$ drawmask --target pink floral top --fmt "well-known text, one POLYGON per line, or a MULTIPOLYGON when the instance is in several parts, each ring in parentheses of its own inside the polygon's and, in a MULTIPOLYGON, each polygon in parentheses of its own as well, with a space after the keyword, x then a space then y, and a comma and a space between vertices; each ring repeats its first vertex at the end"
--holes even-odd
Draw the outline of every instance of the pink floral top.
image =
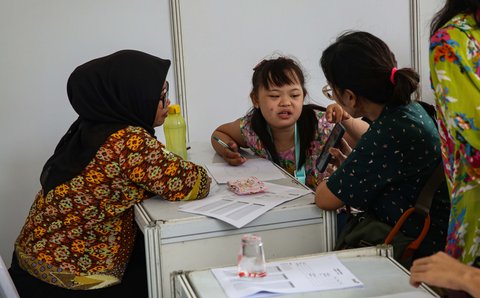
MULTIPOLYGON (((324 175, 317 172, 315 165, 318 158, 333 126, 334 125, 328 122, 323 111, 315 110, 318 121, 317 131, 315 131, 315 135, 306 155, 305 169, 306 179, 306 185, 313 189, 315 189, 317 185, 317 178, 320 178, 324 175)), ((240 119, 240 130, 249 148, 257 155, 268 160, 269 156, 267 151, 261 142, 257 134, 253 130, 251 125, 252 113, 254 112, 250 112, 240 119)), ((295 146, 285 151, 279 152, 280 166, 288 172, 293 175, 296 168, 295 163, 295 146)))

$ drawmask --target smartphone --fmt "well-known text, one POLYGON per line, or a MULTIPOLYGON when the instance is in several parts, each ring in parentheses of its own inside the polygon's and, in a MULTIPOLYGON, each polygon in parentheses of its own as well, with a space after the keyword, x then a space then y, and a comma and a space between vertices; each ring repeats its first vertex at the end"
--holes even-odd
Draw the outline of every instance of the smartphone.
POLYGON ((328 150, 333 147, 337 149, 340 144, 340 142, 344 134, 345 130, 344 126, 340 123, 337 123, 332 130, 328 138, 316 163, 316 167, 319 172, 322 173, 324 172, 331 159, 331 155, 328 150))

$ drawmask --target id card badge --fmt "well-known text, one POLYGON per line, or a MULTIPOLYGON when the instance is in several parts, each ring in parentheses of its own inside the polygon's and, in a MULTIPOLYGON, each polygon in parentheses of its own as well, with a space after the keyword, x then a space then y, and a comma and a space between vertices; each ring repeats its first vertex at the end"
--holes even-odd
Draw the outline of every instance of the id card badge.
POLYGON ((305 184, 306 180, 304 167, 302 165, 302 167, 299 171, 295 171, 294 174, 296 179, 300 182, 304 184, 305 184))

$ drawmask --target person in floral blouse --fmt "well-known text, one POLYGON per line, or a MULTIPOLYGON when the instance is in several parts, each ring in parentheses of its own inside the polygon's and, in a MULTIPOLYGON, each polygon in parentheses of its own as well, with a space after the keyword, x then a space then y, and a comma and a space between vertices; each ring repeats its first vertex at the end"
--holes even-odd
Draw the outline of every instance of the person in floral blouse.
POLYGON ((169 104, 167 74, 170 65, 169 61, 139 51, 124 50, 88 62, 76 68, 71 75, 67 84, 68 97, 72 106, 79 116, 59 142, 54 153, 44 166, 40 178, 42 188, 37 195, 15 245, 15 250, 10 273, 21 297, 62 297, 147 297, 146 264, 141 233, 137 234, 133 210, 135 204, 157 195, 170 201, 202 199, 208 195, 210 182, 205 169, 170 152, 156 139, 154 127, 162 125, 167 115, 169 104))
MULTIPOLYGON (((212 140, 212 145, 216 152, 223 157, 225 161, 232 165, 240 165, 247 161, 237 151, 238 147, 249 148, 255 155, 271 160, 314 190, 318 182, 324 177, 324 173, 320 173, 316 167, 316 162, 333 126, 326 117, 325 108, 312 104, 304 104, 307 93, 303 71, 298 63, 291 58, 282 56, 277 58, 263 60, 255 66, 252 78, 252 88, 250 96, 254 107, 244 116, 234 121, 219 126, 212 135, 222 140, 230 146, 234 151, 229 150, 212 140)), ((342 123, 349 128, 349 132, 345 136, 346 140, 353 146, 367 128, 369 124, 359 119, 350 118, 342 123)))
POLYGON ((422 282, 454 290, 460 290, 476 297, 480 297, 480 226, 479 218, 480 214, 480 0, 447 0, 444 6, 434 17, 431 28, 430 51, 431 82, 434 90, 441 141, 443 162, 452 205, 445 253, 441 252, 431 257, 419 260, 412 265, 411 283, 418 286, 422 282))

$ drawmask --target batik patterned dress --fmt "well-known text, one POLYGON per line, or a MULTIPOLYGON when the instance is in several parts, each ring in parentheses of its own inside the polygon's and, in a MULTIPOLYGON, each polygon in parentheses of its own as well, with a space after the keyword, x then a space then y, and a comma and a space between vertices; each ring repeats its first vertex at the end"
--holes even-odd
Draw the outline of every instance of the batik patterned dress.
POLYGON ((442 153, 452 206, 450 218, 446 251, 452 256, 469 265, 479 265, 480 247, 480 186, 480 74, 480 30, 472 14, 460 14, 447 23, 432 36, 430 42, 430 59, 432 87, 435 94, 442 147, 442 153))
POLYGON ((168 200, 191 200, 205 197, 209 191, 208 177, 205 169, 190 162, 183 160, 174 154, 164 150, 164 146, 142 128, 136 127, 128 127, 112 134, 98 150, 95 157, 78 176, 57 186, 47 193, 40 191, 37 195, 16 244, 15 249, 20 266, 29 273, 45 282, 68 289, 96 289, 118 284, 121 280, 133 247, 136 230, 133 209, 134 205, 157 194, 168 200))

